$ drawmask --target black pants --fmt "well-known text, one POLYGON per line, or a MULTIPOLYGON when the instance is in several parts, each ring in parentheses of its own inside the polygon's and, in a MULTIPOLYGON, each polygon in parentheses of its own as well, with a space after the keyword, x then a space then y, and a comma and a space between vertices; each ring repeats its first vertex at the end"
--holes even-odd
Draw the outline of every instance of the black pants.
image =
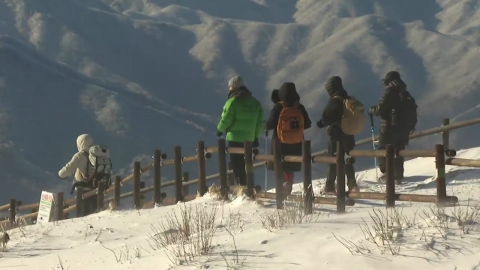
MULTIPOLYGON (((245 186, 247 185, 246 179, 245 162, 244 155, 242 154, 230 154, 230 160, 232 167, 233 173, 237 184, 245 186)), ((239 147, 243 148, 245 143, 241 142, 228 142, 228 147, 239 147)))
MULTIPOLYGON (((97 196, 93 196, 86 199, 84 199, 84 216, 86 216, 95 213, 95 210, 96 212, 98 206, 97 201, 97 196)), ((89 191, 88 189, 87 191, 89 191)))
MULTIPOLYGON (((335 180, 337 176, 337 168, 336 164, 329 164, 327 170, 327 174, 326 185, 325 187, 327 191, 335 190, 335 180)), ((352 189, 356 184, 355 172, 353 164, 345 164, 345 172, 347 180, 347 186, 352 189)), ((333 157, 337 151, 337 146, 338 138, 330 135, 328 143, 328 154, 333 157)), ((353 150, 355 142, 353 137, 349 137, 343 136, 347 138, 342 138, 342 142, 346 152, 353 150)))
MULTIPOLYGON (((409 134, 405 132, 396 130, 388 130, 385 132, 380 131, 379 138, 378 149, 381 150, 385 149, 387 144, 391 144, 396 151, 404 150, 408 144, 408 140, 409 134)), ((395 178, 399 177, 403 178, 404 172, 404 157, 395 157, 394 164, 394 174, 395 178)), ((382 173, 386 173, 386 157, 378 157, 377 160, 379 168, 382 173)))

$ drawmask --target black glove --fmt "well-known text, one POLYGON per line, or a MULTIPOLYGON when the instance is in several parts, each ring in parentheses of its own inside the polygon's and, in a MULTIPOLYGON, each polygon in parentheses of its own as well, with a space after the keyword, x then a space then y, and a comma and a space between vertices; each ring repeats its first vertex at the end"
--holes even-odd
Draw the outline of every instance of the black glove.
POLYGON ((317 127, 322 128, 323 128, 326 126, 324 125, 322 120, 321 120, 316 123, 317 127))
POLYGON ((252 141, 252 146, 253 148, 258 147, 259 147, 259 143, 258 138, 255 138, 253 142, 252 141))
POLYGON ((217 131, 217 137, 222 137, 223 136, 223 132, 217 131))
POLYGON ((368 113, 370 115, 374 115, 374 113, 376 106, 373 106, 369 108, 368 113))

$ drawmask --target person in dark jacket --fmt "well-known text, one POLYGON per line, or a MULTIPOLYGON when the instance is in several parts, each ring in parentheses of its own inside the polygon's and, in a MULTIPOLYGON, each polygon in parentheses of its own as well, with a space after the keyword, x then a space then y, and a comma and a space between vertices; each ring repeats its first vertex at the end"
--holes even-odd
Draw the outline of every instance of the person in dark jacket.
MULTIPOLYGON (((408 143, 411 130, 411 128, 404 127, 395 121, 396 113, 394 113, 400 109, 402 92, 403 91, 409 92, 406 89, 407 86, 401 78, 399 73, 396 71, 389 71, 383 80, 385 91, 381 97, 379 104, 370 108, 368 112, 370 115, 379 116, 381 120, 379 134, 378 149, 385 149, 386 144, 391 144, 396 151, 404 150, 408 143)), ((404 157, 396 157, 394 164, 394 176, 396 181, 399 182, 404 178, 404 157)), ((385 172, 386 172, 385 158, 378 158, 379 169, 384 174, 378 179, 385 182, 386 178, 385 172)))
MULTIPOLYGON (((278 91, 278 100, 276 96, 276 89, 272 93, 272 101, 275 105, 271 111, 268 119, 265 124, 267 130, 273 130, 272 141, 278 139, 277 126, 280 114, 284 106, 279 102, 281 101, 285 102, 286 106, 291 107, 297 104, 303 116, 304 122, 304 130, 305 130, 311 127, 311 121, 305 108, 302 104, 299 103, 300 98, 296 90, 295 84, 291 82, 285 82, 278 91)), ((294 177, 294 172, 297 172, 301 170, 301 163, 283 162, 282 167, 284 174, 284 193, 288 195, 291 194, 294 177)), ((302 143, 290 144, 281 143, 281 149, 282 155, 287 155, 302 156, 302 143)), ((272 163, 270 163, 269 169, 273 169, 272 163)))
MULTIPOLYGON (((343 88, 342 79, 335 75, 328 80, 325 86, 330 98, 324 110, 321 120, 317 122, 317 127, 322 128, 327 127, 328 141, 328 154, 331 156, 335 156, 337 146, 337 142, 341 141, 347 153, 355 148, 355 139, 353 135, 346 135, 342 130, 340 125, 343 114, 343 100, 334 97, 340 97, 344 99, 349 97, 345 89, 343 88)), ((328 164, 326 183, 324 189, 325 194, 336 194, 335 180, 337 176, 336 168, 336 164, 328 164)), ((345 164, 345 169, 347 180, 347 185, 350 192, 358 192, 359 190, 356 181, 354 168, 352 164, 345 164)))
MULTIPOLYGON (((274 105, 274 106, 278 103, 280 102, 279 91, 279 89, 274 89, 272 92, 271 96, 271 100, 274 105)), ((274 169, 274 163, 269 161, 267 163, 267 169, 273 171, 274 169)), ((265 130, 268 138, 268 133, 269 129, 267 129, 267 122, 266 120, 264 128, 265 130)), ((273 146, 274 148, 273 142, 273 138, 272 141, 272 146, 270 152, 270 154, 273 154, 273 146)))

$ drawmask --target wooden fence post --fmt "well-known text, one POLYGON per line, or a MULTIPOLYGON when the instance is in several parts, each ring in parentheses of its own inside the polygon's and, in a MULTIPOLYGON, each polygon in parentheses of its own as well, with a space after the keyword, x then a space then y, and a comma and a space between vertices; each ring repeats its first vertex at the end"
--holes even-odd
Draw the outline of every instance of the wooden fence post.
POLYGON ((114 203, 115 207, 116 207, 120 206, 121 190, 121 176, 116 176, 115 178, 115 182, 114 199, 114 203))
POLYGON ((79 187, 77 187, 76 198, 76 217, 83 217, 84 215, 84 204, 83 195, 84 191, 83 188, 79 187))
POLYGON ((388 144, 386 146, 386 173, 387 177, 386 182, 386 206, 389 207, 395 207, 395 187, 394 170, 395 151, 392 145, 388 144))
POLYGON ((134 162, 134 197, 133 195, 134 201, 134 209, 139 209, 141 208, 140 199, 140 188, 141 168, 141 164, 138 160, 137 162, 134 162))
POLYGON ((59 221, 64 219, 63 208, 64 210, 64 193, 62 192, 58 192, 56 195, 57 200, 56 201, 56 220, 59 221))
POLYGON ((97 196, 97 210, 103 211, 104 207, 105 188, 105 182, 101 181, 98 183, 97 196))
POLYGON ((229 189, 227 180, 227 176, 226 155, 226 143, 225 139, 219 139, 218 142, 218 149, 219 167, 219 171, 221 190, 221 195, 224 200, 228 200, 228 189, 229 189))
POLYGON ((197 144, 197 151, 198 159, 197 157, 198 164, 197 162, 198 168, 198 188, 197 186, 198 192, 198 194, 201 198, 207 192, 206 179, 206 170, 205 165, 206 167, 205 156, 205 145, 204 141, 198 141, 197 144))
POLYGON ((346 192, 345 189, 345 150, 341 141, 338 141, 337 144, 336 166, 337 178, 337 202, 336 200, 337 208, 337 212, 340 213, 344 213, 345 211, 346 192))
POLYGON ((253 191, 254 187, 254 182, 253 161, 253 157, 252 142, 248 141, 244 141, 244 152, 245 166, 246 178, 247 190, 246 194, 248 197, 252 197, 254 193, 253 191))
POLYGON ((154 155, 154 204, 158 204, 158 205, 162 203, 161 192, 161 158, 161 151, 158 149, 156 149, 154 155))
MULTIPOLYGON (((449 146, 449 130, 447 130, 442 132, 442 142, 444 149, 450 149, 449 146)), ((450 119, 448 118, 444 118, 443 121, 442 126, 448 126, 450 123, 450 119)))
POLYGON ((437 185, 437 205, 442 206, 445 204, 446 200, 446 179, 445 172, 446 174, 445 167, 445 149, 443 145, 439 144, 438 143, 435 147, 436 154, 435 158, 437 173, 436 181, 437 185))
POLYGON ((183 176, 182 167, 182 159, 181 146, 175 146, 174 149, 174 155, 175 175, 175 203, 177 203, 181 201, 183 201, 183 187, 182 180, 183 176))
POLYGON ((189 195, 189 186, 187 185, 183 185, 183 183, 188 182, 189 180, 189 174, 188 172, 184 172, 183 175, 183 179, 182 188, 183 195, 184 197, 188 195, 189 195))
POLYGON ((283 188, 284 176, 282 167, 282 163, 281 144, 279 140, 280 139, 275 138, 274 141, 274 150, 273 148, 274 156, 274 169, 276 181, 276 205, 277 209, 283 209, 284 207, 284 192, 283 188))
POLYGON ((312 214, 313 210, 313 198, 312 173, 312 168, 311 164, 312 160, 311 151, 311 141, 303 141, 303 161, 304 179, 303 183, 304 201, 305 214, 312 214))
POLYGON ((10 203, 9 216, 9 220, 11 225, 15 224, 16 222, 16 200, 14 199, 10 199, 10 203))
MULTIPOLYGON (((65 213, 62 211, 63 216, 63 220, 66 220, 70 218, 69 213, 65 213)), ((68 209, 70 205, 68 204, 64 204, 63 210, 67 209, 67 207, 68 209)))

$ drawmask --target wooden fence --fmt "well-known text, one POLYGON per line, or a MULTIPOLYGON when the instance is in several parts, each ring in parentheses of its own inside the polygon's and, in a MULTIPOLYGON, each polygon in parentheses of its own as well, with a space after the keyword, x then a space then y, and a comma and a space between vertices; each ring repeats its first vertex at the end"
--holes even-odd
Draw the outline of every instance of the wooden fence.
MULTIPOLYGON (((455 158, 456 152, 448 148, 449 142, 449 131, 460 128, 480 123, 480 118, 451 124, 448 119, 444 119, 443 126, 413 133, 409 139, 414 139, 442 132, 442 144, 437 144, 433 150, 403 150, 395 153, 390 145, 384 150, 352 150, 346 156, 342 146, 338 145, 337 153, 335 157, 325 155, 326 151, 312 153, 310 140, 303 143, 303 156, 280 156, 278 142, 274 144, 274 155, 260 155, 257 149, 252 149, 251 143, 246 142, 244 148, 227 148, 224 139, 218 140, 218 145, 213 147, 205 147, 203 140, 197 143, 196 154, 192 156, 182 156, 182 150, 180 146, 175 146, 173 159, 168 159, 166 154, 157 149, 154 153, 153 161, 142 168, 140 162, 134 162, 134 172, 123 179, 119 176, 115 176, 115 183, 107 188, 102 184, 96 189, 85 192, 81 189, 77 190, 76 196, 65 200, 62 192, 56 194, 55 209, 57 219, 61 220, 69 217, 70 213, 76 209, 76 217, 84 216, 86 200, 95 196, 100 210, 104 210, 108 204, 113 207, 118 206, 121 199, 133 197, 134 209, 150 208, 156 205, 167 205, 174 204, 180 201, 189 201, 204 195, 207 191, 207 181, 220 178, 220 191, 222 198, 227 199, 228 193, 234 190, 232 180, 227 177, 233 173, 227 168, 226 153, 245 154, 247 178, 247 186, 242 187, 246 195, 260 199, 275 199, 279 210, 283 207, 284 197, 283 192, 270 193, 262 190, 254 184, 253 169, 257 167, 264 166, 266 161, 274 162, 276 181, 276 191, 283 191, 283 175, 279 165, 282 161, 303 163, 304 181, 304 188, 303 195, 289 195, 288 199, 304 201, 306 212, 311 213, 313 202, 325 204, 337 205, 337 212, 345 212, 345 206, 353 206, 356 199, 385 200, 387 206, 393 207, 396 201, 409 201, 435 203, 442 205, 447 205, 458 202, 458 198, 446 195, 445 165, 480 167, 480 160, 472 160, 455 158), (407 157, 435 157, 437 170, 437 195, 424 195, 396 194, 392 163, 395 155, 407 157), (344 167, 345 163, 354 163, 356 157, 382 157, 386 157, 387 172, 386 193, 376 193, 366 192, 350 193, 345 190, 345 178, 344 167), (312 163, 337 163, 337 197, 315 197, 313 193, 311 171, 312 163), (213 153, 218 153, 218 161, 219 173, 206 176, 205 169, 206 160, 211 159, 213 153), (188 173, 182 171, 182 163, 197 162, 198 172, 198 178, 190 181, 188 173), (162 168, 168 166, 175 166, 175 179, 161 183, 162 168), (147 187, 140 180, 141 175, 153 168, 153 186, 147 187), (175 196, 169 199, 161 190, 169 186, 175 186, 175 196), (121 187, 133 180, 133 191, 121 195, 121 187), (197 194, 188 194, 188 185, 198 184, 197 194), (144 194, 153 190, 153 201, 144 202, 144 194)), ((19 201, 11 199, 9 204, 0 206, 0 211, 9 211, 9 219, 0 221, 0 225, 16 226, 16 220, 23 219, 30 219, 35 220, 38 214, 39 203, 24 205, 19 201), (18 212, 28 211, 32 213, 17 216, 18 212)), ((372 142, 372 138, 357 141, 356 146, 372 142)))

